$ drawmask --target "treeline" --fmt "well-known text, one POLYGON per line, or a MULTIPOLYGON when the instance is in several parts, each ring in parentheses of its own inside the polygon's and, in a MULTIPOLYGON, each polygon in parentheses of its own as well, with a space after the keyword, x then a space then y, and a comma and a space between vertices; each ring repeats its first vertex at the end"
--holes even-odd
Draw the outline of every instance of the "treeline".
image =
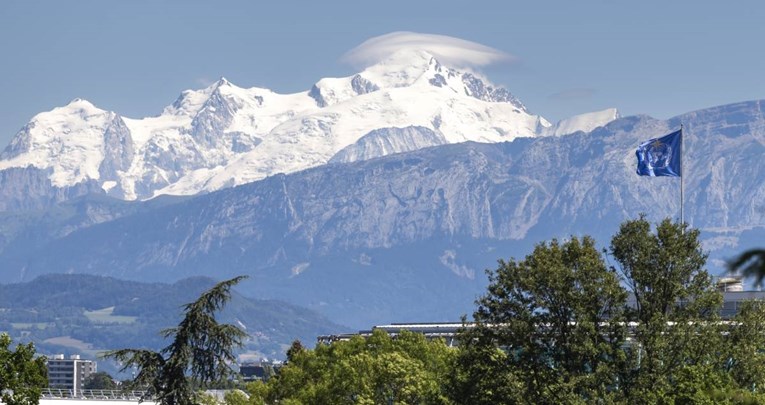
POLYGON ((87 343, 93 347, 106 349, 139 344, 149 347, 160 347, 164 340, 155 332, 177 322, 180 306, 214 283, 212 279, 199 278, 180 282, 173 285, 157 283, 145 283, 126 281, 103 276, 51 274, 39 277, 27 283, 0 285, 0 306, 3 310, 0 330, 16 336, 24 335, 24 341, 34 341, 40 349, 57 352, 64 349, 42 342, 47 339, 62 336, 68 336, 87 343), (108 318, 101 320, 87 318, 85 312, 114 307, 113 315, 136 316, 135 321, 128 323, 111 322, 108 318))
MULTIPOLYGON (((213 279, 205 277, 191 277, 172 284, 134 282, 104 276, 51 274, 23 283, 0 285, 0 332, 7 332, 15 341, 34 342, 39 352, 50 354, 61 353, 81 353, 80 350, 44 342, 51 338, 66 336, 82 341, 94 350, 109 350, 122 347, 160 348, 168 342, 158 331, 177 324, 183 305, 193 300, 203 291, 215 284, 213 279), (87 317, 86 312, 112 308, 111 313, 87 317)), ((235 294, 230 304, 221 315, 224 321, 236 320, 245 324, 251 333, 263 332, 257 337, 247 341, 246 350, 257 351, 270 357, 282 354, 285 347, 297 336, 314 339, 317 335, 345 329, 310 310, 274 300, 257 300, 235 294)))
POLYGON ((473 321, 459 333, 459 348, 448 348, 443 341, 426 341, 423 336, 405 332, 394 339, 379 330, 367 339, 359 337, 309 350, 296 343, 289 351, 287 364, 271 380, 247 384, 249 398, 233 393, 226 397, 229 404, 671 404, 765 403, 765 307, 758 302, 747 302, 733 320, 721 320, 722 295, 717 290, 713 279, 704 268, 707 257, 700 246, 698 231, 667 220, 653 227, 644 217, 623 223, 606 250, 600 251, 590 237, 540 243, 522 260, 500 261, 496 269, 487 271, 490 282, 486 293, 477 300, 473 321))
MULTIPOLYGON (((130 315, 145 315, 156 311, 151 310, 161 302, 182 303, 194 298, 196 294, 213 284, 215 280, 200 277, 184 280, 172 285, 161 283, 146 283, 122 280, 109 277, 83 274, 48 274, 36 278, 30 282, 0 285, 0 308, 25 310, 38 312, 38 316, 46 316, 50 319, 60 316, 70 315, 72 311, 93 310, 109 307, 115 307, 115 314, 130 315)), ((165 316, 174 317, 173 313, 165 316)))

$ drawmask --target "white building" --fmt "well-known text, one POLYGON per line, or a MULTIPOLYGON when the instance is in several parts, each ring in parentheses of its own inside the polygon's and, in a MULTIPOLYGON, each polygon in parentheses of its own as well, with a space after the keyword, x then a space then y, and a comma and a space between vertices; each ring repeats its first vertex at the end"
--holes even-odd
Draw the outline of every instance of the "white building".
POLYGON ((48 384, 50 388, 54 388, 70 390, 72 397, 77 397, 83 388, 85 380, 92 374, 96 372, 97 365, 95 361, 80 359, 80 355, 71 355, 68 359, 62 354, 57 354, 47 359, 48 379, 48 384))

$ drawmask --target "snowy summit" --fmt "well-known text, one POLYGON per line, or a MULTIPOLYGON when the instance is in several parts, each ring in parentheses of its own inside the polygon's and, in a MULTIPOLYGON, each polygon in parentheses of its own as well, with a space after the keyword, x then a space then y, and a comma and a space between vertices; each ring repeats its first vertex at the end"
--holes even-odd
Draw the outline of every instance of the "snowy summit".
POLYGON ((309 90, 293 94, 279 94, 264 88, 240 88, 223 78, 202 90, 187 90, 158 116, 134 119, 99 109, 87 101, 76 99, 66 106, 36 115, 13 139, 0 156, 0 170, 31 167, 47 171, 52 186, 64 188, 86 181, 94 181, 108 194, 125 200, 148 199, 161 194, 191 195, 255 181, 277 173, 289 173, 325 164, 365 159, 447 143, 511 141, 516 138, 555 135, 593 129, 617 118, 616 110, 611 110, 578 116, 555 125, 532 113, 510 92, 467 70, 446 66, 431 52, 409 47, 392 53, 353 76, 321 79, 309 90))

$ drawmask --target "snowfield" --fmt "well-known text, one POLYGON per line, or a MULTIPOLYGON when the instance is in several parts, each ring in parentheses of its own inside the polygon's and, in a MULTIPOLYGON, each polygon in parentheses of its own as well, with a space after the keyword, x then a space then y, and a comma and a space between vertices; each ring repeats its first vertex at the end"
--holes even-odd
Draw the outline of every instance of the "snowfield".
POLYGON ((279 173, 289 173, 333 162, 367 159, 445 143, 472 141, 488 143, 510 141, 519 137, 553 136, 594 129, 619 117, 615 109, 576 116, 553 125, 539 115, 531 114, 521 102, 505 89, 496 87, 477 74, 446 67, 428 52, 405 50, 350 77, 321 79, 308 91, 292 94, 278 94, 263 88, 241 89, 223 78, 207 88, 184 91, 176 101, 157 116, 135 119, 99 109, 88 101, 77 99, 66 106, 36 115, 15 137, 0 156, 0 169, 32 167, 48 171, 52 186, 63 188, 94 179, 108 195, 127 200, 149 199, 162 194, 193 195, 251 182, 279 173))

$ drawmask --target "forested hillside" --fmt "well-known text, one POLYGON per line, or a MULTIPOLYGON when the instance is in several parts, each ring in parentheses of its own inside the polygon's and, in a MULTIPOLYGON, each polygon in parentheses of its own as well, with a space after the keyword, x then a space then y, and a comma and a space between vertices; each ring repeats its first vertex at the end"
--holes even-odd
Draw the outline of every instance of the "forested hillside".
MULTIPOLYGON (((7 331, 15 339, 34 342, 41 353, 81 354, 91 358, 103 350, 127 347, 143 347, 155 350, 165 345, 158 331, 176 325, 180 317, 182 305, 191 301, 216 282, 208 277, 187 278, 173 284, 136 282, 101 276, 52 274, 41 276, 28 283, 0 285, 0 331, 7 331)), ((222 321, 236 324, 244 329, 250 336, 243 354, 251 356, 281 357, 291 342, 297 338, 311 346, 317 335, 342 331, 346 329, 309 310, 275 300, 258 300, 245 297, 235 292, 233 299, 221 317, 222 321)))

